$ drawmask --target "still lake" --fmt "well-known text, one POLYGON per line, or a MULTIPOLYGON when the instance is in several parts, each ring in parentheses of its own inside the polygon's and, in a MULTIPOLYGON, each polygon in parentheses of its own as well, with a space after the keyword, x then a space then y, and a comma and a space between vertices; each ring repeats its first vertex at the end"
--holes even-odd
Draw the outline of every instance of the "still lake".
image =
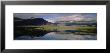
MULTIPOLYGON (((65 32, 49 32, 42 35, 38 35, 40 36, 36 35, 32 36, 33 35, 21 35, 16 37, 15 40, 96 40, 97 39, 97 35, 95 34, 91 34, 93 35, 89 34, 83 35, 71 33, 65 32)), ((36 33, 37 33, 37 32, 36 31, 36 33)))

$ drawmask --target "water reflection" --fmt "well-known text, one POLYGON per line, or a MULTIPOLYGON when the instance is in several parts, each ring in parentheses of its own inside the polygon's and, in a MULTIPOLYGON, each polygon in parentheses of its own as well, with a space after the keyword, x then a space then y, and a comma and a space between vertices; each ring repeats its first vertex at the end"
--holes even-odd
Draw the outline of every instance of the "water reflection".
MULTIPOLYGON (((96 40, 97 39, 96 34, 89 34, 83 35, 77 34, 75 33, 76 31, 68 30, 67 31, 63 31, 49 32, 36 32, 36 34, 27 34, 29 33, 25 34, 22 34, 15 36, 15 40, 96 40), (74 32, 74 33, 70 33, 73 32, 74 32)), ((77 31, 77 32, 78 32, 79 31, 77 31)))

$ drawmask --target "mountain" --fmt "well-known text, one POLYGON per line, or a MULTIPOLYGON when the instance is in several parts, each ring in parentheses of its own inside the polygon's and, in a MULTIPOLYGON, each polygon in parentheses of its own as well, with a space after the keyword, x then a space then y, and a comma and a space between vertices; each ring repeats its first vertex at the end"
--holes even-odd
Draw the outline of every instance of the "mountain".
POLYGON ((20 19, 22 18, 18 19, 19 18, 14 17, 14 24, 15 26, 28 25, 38 25, 36 26, 41 25, 45 25, 49 23, 49 24, 53 24, 52 23, 47 21, 42 18, 38 18, 28 19, 20 19))

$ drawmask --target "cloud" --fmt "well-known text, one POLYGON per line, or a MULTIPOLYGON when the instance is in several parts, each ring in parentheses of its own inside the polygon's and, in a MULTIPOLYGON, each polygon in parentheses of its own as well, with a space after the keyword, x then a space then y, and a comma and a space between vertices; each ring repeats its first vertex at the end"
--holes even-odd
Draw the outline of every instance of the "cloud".
POLYGON ((84 19, 84 17, 82 15, 78 14, 73 14, 75 15, 61 17, 58 18, 57 21, 79 21, 84 19))
POLYGON ((89 14, 75 14, 68 16, 58 17, 56 21, 90 21, 94 19, 95 18, 97 17, 95 16, 93 16, 89 14))
POLYGON ((55 20, 53 19, 44 19, 47 21, 53 23, 55 23, 55 20))

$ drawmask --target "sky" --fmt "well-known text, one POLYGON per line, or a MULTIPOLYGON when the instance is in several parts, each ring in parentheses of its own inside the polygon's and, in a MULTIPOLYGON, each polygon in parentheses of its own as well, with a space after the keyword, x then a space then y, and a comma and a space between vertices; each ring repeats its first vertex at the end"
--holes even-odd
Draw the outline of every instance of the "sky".
POLYGON ((14 17, 18 17, 24 19, 30 19, 31 17, 38 18, 42 18, 50 22, 54 22, 53 23, 57 21, 75 21, 86 20, 90 20, 96 18, 97 18, 97 13, 14 13, 14 17))

